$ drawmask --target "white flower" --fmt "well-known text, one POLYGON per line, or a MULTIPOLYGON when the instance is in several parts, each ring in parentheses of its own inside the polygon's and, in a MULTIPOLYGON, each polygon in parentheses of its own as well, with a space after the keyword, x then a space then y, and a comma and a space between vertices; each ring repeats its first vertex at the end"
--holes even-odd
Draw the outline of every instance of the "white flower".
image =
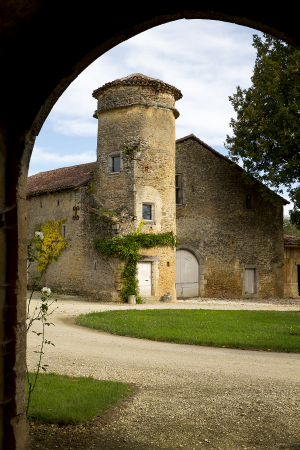
POLYGON ((52 294, 51 293, 51 289, 46 287, 45 286, 42 290, 42 292, 48 295, 52 294))
POLYGON ((44 237, 43 232, 36 231, 35 233, 35 237, 37 238, 44 239, 44 237))

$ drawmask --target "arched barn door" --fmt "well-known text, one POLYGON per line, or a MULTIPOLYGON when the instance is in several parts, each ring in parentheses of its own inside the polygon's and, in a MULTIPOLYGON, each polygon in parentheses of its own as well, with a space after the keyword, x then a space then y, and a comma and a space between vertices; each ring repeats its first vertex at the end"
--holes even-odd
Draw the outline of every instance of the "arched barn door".
POLYGON ((199 265, 197 260, 195 256, 190 252, 186 250, 181 249, 176 251, 176 288, 177 298, 198 297, 199 295, 199 265))

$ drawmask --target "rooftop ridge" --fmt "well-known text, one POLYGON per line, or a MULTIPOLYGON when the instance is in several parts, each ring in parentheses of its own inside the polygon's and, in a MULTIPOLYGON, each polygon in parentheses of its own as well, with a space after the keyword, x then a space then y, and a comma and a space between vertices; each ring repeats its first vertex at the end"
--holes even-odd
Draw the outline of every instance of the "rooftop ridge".
POLYGON ((104 85, 93 91, 92 96, 97 99, 98 95, 109 87, 121 85, 142 85, 140 86, 149 85, 156 86, 172 92, 176 100, 182 99, 182 95, 181 91, 174 86, 164 82, 161 80, 157 79, 144 75, 140 73, 135 73, 125 77, 117 79, 113 81, 105 83, 104 85))
POLYGON ((40 194, 46 192, 75 188, 81 186, 87 185, 90 180, 91 174, 96 168, 97 161, 88 163, 60 168, 38 173, 27 178, 27 186, 26 193, 27 197, 40 194))
MULTIPOLYGON (((178 139, 175 142, 175 144, 182 142, 189 139, 193 139, 199 143, 220 158, 224 159, 225 160, 229 163, 235 165, 237 169, 243 172, 244 172, 244 169, 234 162, 227 157, 218 152, 200 139, 192 133, 192 134, 186 136, 178 139)), ((266 186, 264 185, 268 190, 272 192, 284 202, 284 204, 290 204, 290 202, 279 195, 266 186)), ((255 180, 258 182, 262 184, 264 184, 258 181, 260 180, 255 180)))

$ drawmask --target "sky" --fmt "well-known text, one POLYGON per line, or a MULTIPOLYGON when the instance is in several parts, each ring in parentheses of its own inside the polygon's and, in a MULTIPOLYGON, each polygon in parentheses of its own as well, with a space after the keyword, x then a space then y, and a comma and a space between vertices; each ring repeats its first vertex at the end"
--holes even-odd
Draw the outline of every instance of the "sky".
MULTIPOLYGON (((238 85, 243 89, 248 89, 252 84, 251 80, 256 56, 256 49, 252 46, 254 33, 263 39, 263 33, 254 29, 225 22, 208 20, 187 20, 183 19, 152 28, 120 44, 103 55, 82 72, 62 95, 54 106, 36 139, 29 168, 29 176, 49 170, 96 161, 97 131, 97 119, 93 118, 97 100, 92 97, 92 92, 106 83, 135 73, 139 73, 159 79, 180 89, 184 96, 175 105, 181 114, 175 122, 177 140, 192 133, 223 155, 229 156, 224 144, 227 135, 232 136, 232 129, 229 125, 231 118, 236 119, 236 114, 228 97, 236 93, 238 85)), ((284 215, 293 207, 292 203, 284 207, 284 215)), ((284 188, 282 196, 288 200, 287 192, 284 188)))

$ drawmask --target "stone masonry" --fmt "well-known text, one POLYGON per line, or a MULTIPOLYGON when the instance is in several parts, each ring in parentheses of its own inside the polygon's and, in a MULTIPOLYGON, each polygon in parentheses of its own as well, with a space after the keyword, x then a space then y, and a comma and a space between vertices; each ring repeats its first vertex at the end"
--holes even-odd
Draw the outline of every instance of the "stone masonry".
POLYGON ((243 170, 228 159, 214 150, 195 136, 191 135, 176 141, 176 173, 182 174, 183 201, 181 205, 177 205, 177 235, 180 242, 189 246, 201 255, 200 271, 204 264, 200 280, 200 292, 207 297, 283 297, 283 204, 275 206, 269 201, 264 200, 258 190, 258 185, 247 185, 242 177, 243 170), (245 293, 244 276, 246 268, 254 269, 256 274, 256 291, 250 294, 245 293), (246 209, 246 195, 252 195, 252 209, 246 209))
MULTIPOLYGON (((125 263, 116 257, 106 257, 93 249, 92 238, 99 236, 106 237, 123 236, 137 229, 143 217, 143 204, 151 209, 151 218, 146 221, 143 231, 149 233, 171 231, 178 236, 180 244, 177 251, 184 250, 196 260, 198 274, 196 278, 197 296, 216 297, 283 297, 284 274, 283 241, 283 205, 289 202, 278 196, 281 203, 277 206, 264 200, 258 190, 259 184, 247 185, 242 177, 243 169, 216 151, 192 134, 175 141, 175 120, 179 115, 174 103, 183 96, 178 88, 138 73, 106 84, 92 93, 98 104, 94 116, 98 121, 97 162, 42 173, 29 177, 27 190, 28 208, 28 238, 32 237, 36 225, 47 220, 68 219, 61 230, 72 247, 63 251, 59 259, 48 267, 42 284, 59 292, 83 295, 100 301, 119 301, 121 285, 117 268, 125 263)), ((176 301, 176 249, 165 246, 158 246, 151 249, 140 249, 141 262, 151 261, 152 292, 143 301, 160 301, 165 294, 172 294, 172 301, 176 301)))

